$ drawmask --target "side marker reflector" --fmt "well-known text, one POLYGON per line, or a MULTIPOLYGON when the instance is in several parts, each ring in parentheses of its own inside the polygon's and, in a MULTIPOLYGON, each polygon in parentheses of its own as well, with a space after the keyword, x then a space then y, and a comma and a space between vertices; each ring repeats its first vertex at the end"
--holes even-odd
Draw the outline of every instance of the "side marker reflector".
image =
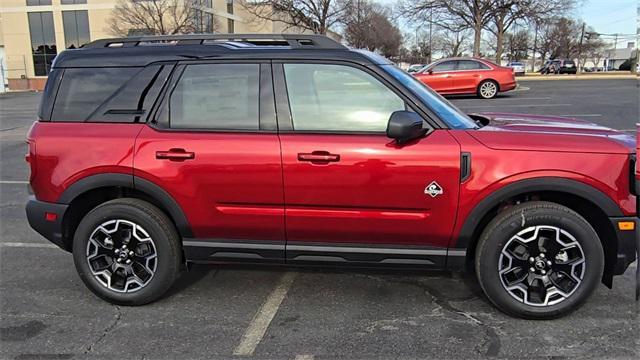
POLYGON ((635 222, 633 221, 622 221, 618 222, 618 227, 620 231, 631 231, 635 230, 635 222))

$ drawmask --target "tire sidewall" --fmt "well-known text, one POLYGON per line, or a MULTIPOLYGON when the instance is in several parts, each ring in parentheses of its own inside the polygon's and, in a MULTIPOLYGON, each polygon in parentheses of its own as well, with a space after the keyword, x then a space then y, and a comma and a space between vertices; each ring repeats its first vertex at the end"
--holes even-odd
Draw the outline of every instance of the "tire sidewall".
POLYGON ((74 235, 73 250, 73 257, 78 274, 87 287, 98 296, 110 302, 123 305, 137 305, 150 302, 165 292, 171 285, 175 279, 175 275, 179 266, 178 255, 170 243, 170 237, 159 223, 155 221, 144 211, 136 207, 124 204, 103 204, 90 211, 81 221, 74 235), (157 267, 152 279, 143 288, 131 293, 119 293, 105 287, 93 276, 86 257, 87 245, 90 236, 97 227, 105 222, 118 219, 127 220, 141 226, 153 240, 157 256, 157 267))
POLYGON ((548 208, 543 208, 528 210, 524 207, 520 211, 510 212, 509 216, 495 219, 487 228, 491 231, 483 233, 476 257, 478 277, 485 292, 491 301, 499 308, 508 313, 529 318, 554 318, 574 310, 591 295, 601 279, 604 267, 604 256, 601 244, 593 228, 583 219, 574 213, 548 208), (581 246, 585 257, 585 272, 581 283, 574 293, 564 300, 557 304, 543 307, 527 305, 512 297, 502 284, 498 271, 499 258, 502 250, 511 237, 527 227, 542 225, 555 226, 568 232, 575 237, 581 246), (522 225, 524 215, 524 226, 522 225))

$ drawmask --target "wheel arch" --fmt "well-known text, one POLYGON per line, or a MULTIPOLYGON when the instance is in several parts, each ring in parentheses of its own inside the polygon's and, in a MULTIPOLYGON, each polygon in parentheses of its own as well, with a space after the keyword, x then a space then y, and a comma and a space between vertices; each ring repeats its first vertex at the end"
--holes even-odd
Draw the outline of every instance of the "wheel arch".
POLYGON ((617 259, 617 246, 615 230, 609 218, 613 217, 624 216, 622 211, 613 200, 601 191, 587 184, 574 180, 549 177, 522 180, 508 185, 486 197, 474 207, 465 220, 458 235, 458 239, 453 248, 459 250, 466 249, 465 263, 452 266, 468 266, 473 263, 477 243, 482 232, 489 222, 502 210, 511 204, 535 200, 541 200, 553 202, 567 207, 575 211, 587 220, 594 228, 601 242, 605 255, 605 271, 603 277, 603 283, 610 287, 612 283, 613 273, 617 259))
POLYGON ((154 205, 164 212, 172 221, 181 237, 193 237, 190 225, 182 209, 172 196, 156 184, 148 180, 130 174, 114 173, 105 173, 86 177, 77 181, 67 188, 58 199, 58 203, 70 205, 64 215, 62 224, 65 249, 71 251, 74 233, 80 221, 84 215, 96 206, 112 199, 128 197, 144 200, 154 205))

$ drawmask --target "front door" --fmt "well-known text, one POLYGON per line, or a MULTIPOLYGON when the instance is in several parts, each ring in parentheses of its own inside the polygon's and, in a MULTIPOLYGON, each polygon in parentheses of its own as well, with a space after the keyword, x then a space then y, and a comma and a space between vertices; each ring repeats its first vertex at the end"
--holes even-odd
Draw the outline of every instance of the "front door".
POLYGON ((254 260, 283 261, 285 245, 283 191, 279 138, 276 133, 275 110, 270 63, 205 63, 191 62, 177 67, 154 123, 144 128, 136 140, 134 166, 135 178, 153 182, 175 199, 188 220, 194 238, 183 239, 185 254, 189 260, 220 261, 228 258, 254 260))
POLYGON ((277 102, 283 166, 288 261, 376 262, 380 263, 442 266, 455 219, 460 173, 460 147, 446 129, 433 131, 423 139, 400 146, 384 135, 388 120, 393 111, 410 109, 401 96, 389 88, 384 80, 362 68, 339 63, 285 63, 274 65, 283 78, 275 81, 285 83, 289 101, 277 102))
POLYGON ((448 60, 436 64, 428 69, 424 72, 416 76, 418 79, 435 91, 441 93, 449 93, 454 90, 453 85, 452 73, 455 71, 456 62, 452 60, 448 60))

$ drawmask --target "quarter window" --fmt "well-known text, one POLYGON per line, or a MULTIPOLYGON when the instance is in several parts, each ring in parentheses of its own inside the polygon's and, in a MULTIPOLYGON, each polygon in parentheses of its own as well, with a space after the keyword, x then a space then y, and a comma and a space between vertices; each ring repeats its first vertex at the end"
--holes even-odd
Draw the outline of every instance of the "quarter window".
POLYGON ((259 130, 259 77, 260 69, 259 64, 197 64, 186 67, 170 98, 169 105, 169 120, 171 128, 211 129, 226 130, 259 130))
POLYGON ((405 105, 402 99, 374 77, 364 71, 348 66, 324 64, 285 64, 284 67, 294 129, 304 131, 321 131, 384 132, 391 114, 396 111, 405 109, 405 105))
POLYGON ((108 99, 123 85, 138 72, 141 68, 76 68, 74 69, 65 69, 59 91, 58 92, 53 110, 52 121, 69 121, 80 122, 85 121, 108 99))

